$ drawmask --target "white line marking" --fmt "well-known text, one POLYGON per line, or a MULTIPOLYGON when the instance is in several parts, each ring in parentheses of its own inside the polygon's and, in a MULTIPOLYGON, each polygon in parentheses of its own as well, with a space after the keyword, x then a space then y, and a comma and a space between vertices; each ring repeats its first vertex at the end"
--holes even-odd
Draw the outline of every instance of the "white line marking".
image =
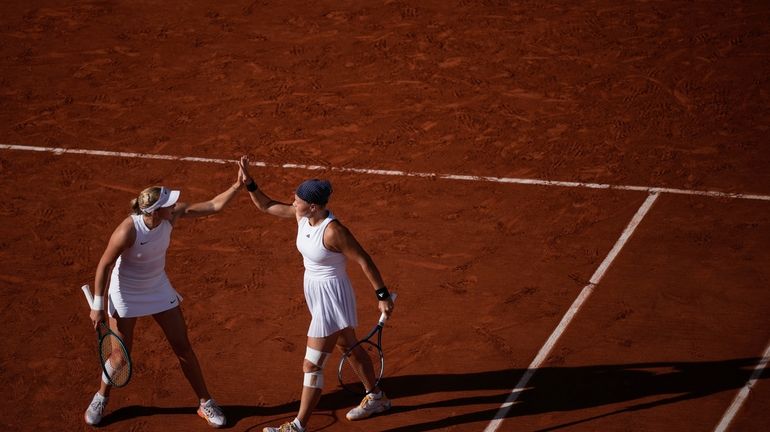
POLYGON ((620 251, 649 210, 658 197, 658 193, 652 192, 648 197, 631 220, 623 233, 607 256, 594 273, 589 281, 591 284, 598 285, 605 273, 620 251))
MULTIPOLYGON (((617 185, 594 183, 499 177, 412 172, 392 170, 334 167, 288 163, 284 164, 272 164, 264 162, 251 162, 253 166, 270 167, 278 167, 287 169, 324 170, 376 175, 430 178, 469 181, 503 183, 562 187, 635 191, 653 193, 665 193, 739 199, 770 201, 770 195, 766 195, 683 189, 645 186, 617 185)), ((97 150, 58 148, 30 146, 7 144, 0 144, 0 149, 25 151, 48 152, 59 155, 64 154, 85 154, 89 155, 164 160, 173 160, 206 163, 226 164, 236 162, 235 160, 165 155, 97 150)))
POLYGON ((610 252, 597 269, 591 279, 589 284, 584 287, 576 299, 570 307, 517 384, 495 415, 489 425, 485 428, 484 432, 493 432, 497 430, 522 392, 526 390, 530 380, 545 361, 558 340, 579 310, 591 294, 598 283, 603 278, 604 274, 656 200, 659 194, 653 191, 638 210, 610 252))
POLYGON ((726 411, 720 422, 714 430, 716 432, 722 432, 726 431, 752 389, 756 382, 759 378, 770 361, 770 343, 764 351, 763 358, 755 368, 750 378, 735 398, 732 403, 726 411))

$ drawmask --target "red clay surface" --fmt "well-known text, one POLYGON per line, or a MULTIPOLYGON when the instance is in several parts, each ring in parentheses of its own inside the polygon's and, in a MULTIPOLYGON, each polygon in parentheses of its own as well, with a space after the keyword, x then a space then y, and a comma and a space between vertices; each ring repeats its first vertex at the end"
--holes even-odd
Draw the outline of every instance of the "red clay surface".
MULTIPOLYGON (((722 4, 593 2, 580 6, 522 1, 236 2, 220 5, 173 1, 161 2, 4 2, 0 7, 0 142, 8 144, 234 159, 245 152, 260 162, 530 178, 770 194, 766 133, 770 124, 768 6, 757 2, 722 4)), ((254 168, 258 182, 275 198, 288 198, 299 180, 317 176, 329 177, 336 188, 330 206, 373 256, 390 287, 400 294, 395 316, 385 332, 388 378, 384 385, 395 404, 390 414, 358 423, 346 422, 343 414, 358 401, 338 388, 329 367, 325 394, 309 429, 332 431, 483 430, 647 196, 643 193, 272 168, 254 168)), ((770 202, 662 195, 501 425, 501 430, 713 430, 768 345, 770 202)), ((94 269, 112 230, 128 212, 128 203, 142 188, 158 183, 181 189, 185 201, 205 200, 234 182, 236 165, 0 150, 0 312, 3 318, 0 377, 5 399, 1 430, 88 430, 81 416, 98 383, 92 331, 79 285, 92 282, 94 269)), ((302 263, 293 243, 295 223, 258 214, 243 193, 221 214, 202 220, 179 222, 166 264, 172 282, 185 298, 183 309, 211 391, 227 412, 232 430, 252 431, 293 418, 297 407, 308 315, 301 291, 302 263)), ((136 375, 129 387, 114 391, 102 430, 160 431, 209 429, 195 414, 196 401, 160 331, 150 318, 139 321, 135 342, 136 375)), ((734 430, 767 430, 767 371, 735 418, 734 430)), ((351 267, 363 333, 376 319, 375 301, 359 269, 351 267)))

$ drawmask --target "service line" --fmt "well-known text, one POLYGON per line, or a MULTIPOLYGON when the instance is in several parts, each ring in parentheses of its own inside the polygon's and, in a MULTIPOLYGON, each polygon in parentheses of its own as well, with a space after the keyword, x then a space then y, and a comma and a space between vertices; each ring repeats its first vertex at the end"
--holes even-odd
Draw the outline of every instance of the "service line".
POLYGON ((556 343, 603 277, 605 273, 654 203, 659 195, 657 192, 650 192, 648 197, 637 211, 611 250, 594 273, 586 286, 582 290, 547 340, 507 398, 484 431, 489 432, 495 432, 499 427, 522 392, 526 390, 529 382, 536 372, 546 360, 556 343))
MULTIPOLYGON (((254 166, 309 170, 324 170, 374 175, 433 178, 453 180, 531 185, 579 188, 622 190, 655 193, 664 193, 724 198, 770 201, 770 196, 766 195, 700 190, 694 190, 648 186, 616 185, 598 183, 500 177, 451 174, 427 173, 393 170, 335 167, 289 163, 277 164, 262 162, 250 162, 254 166)), ((235 160, 140 153, 82 149, 31 146, 10 144, 0 144, 0 149, 23 151, 46 152, 57 154, 83 154, 87 155, 162 160, 171 160, 191 162, 224 164, 237 162, 235 160)))

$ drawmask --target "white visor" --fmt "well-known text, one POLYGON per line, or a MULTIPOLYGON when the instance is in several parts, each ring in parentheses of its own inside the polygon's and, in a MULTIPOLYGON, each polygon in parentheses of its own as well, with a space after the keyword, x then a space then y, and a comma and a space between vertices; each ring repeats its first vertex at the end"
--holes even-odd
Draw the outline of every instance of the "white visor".
POLYGON ((142 209, 143 213, 150 214, 156 210, 160 208, 168 207, 174 205, 177 201, 180 195, 180 191, 176 190, 170 190, 162 186, 161 189, 158 200, 148 207, 142 209))

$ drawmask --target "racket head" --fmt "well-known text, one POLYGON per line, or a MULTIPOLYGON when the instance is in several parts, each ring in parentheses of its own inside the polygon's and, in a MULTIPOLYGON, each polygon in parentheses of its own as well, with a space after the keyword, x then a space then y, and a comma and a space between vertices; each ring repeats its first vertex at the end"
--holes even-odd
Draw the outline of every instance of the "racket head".
POLYGON ((115 387, 123 387, 129 382, 132 372, 132 365, 129 353, 123 341, 117 334, 112 331, 102 322, 98 334, 98 348, 100 363, 102 370, 109 380, 111 385, 115 387))
POLYGON ((358 395, 365 395, 378 386, 384 372, 384 357, 382 351, 379 346, 368 340, 364 340, 355 344, 353 347, 343 354, 338 367, 338 376, 340 384, 345 390, 358 395), (364 383, 366 374, 365 368, 372 367, 373 376, 375 380, 368 392, 364 383))

